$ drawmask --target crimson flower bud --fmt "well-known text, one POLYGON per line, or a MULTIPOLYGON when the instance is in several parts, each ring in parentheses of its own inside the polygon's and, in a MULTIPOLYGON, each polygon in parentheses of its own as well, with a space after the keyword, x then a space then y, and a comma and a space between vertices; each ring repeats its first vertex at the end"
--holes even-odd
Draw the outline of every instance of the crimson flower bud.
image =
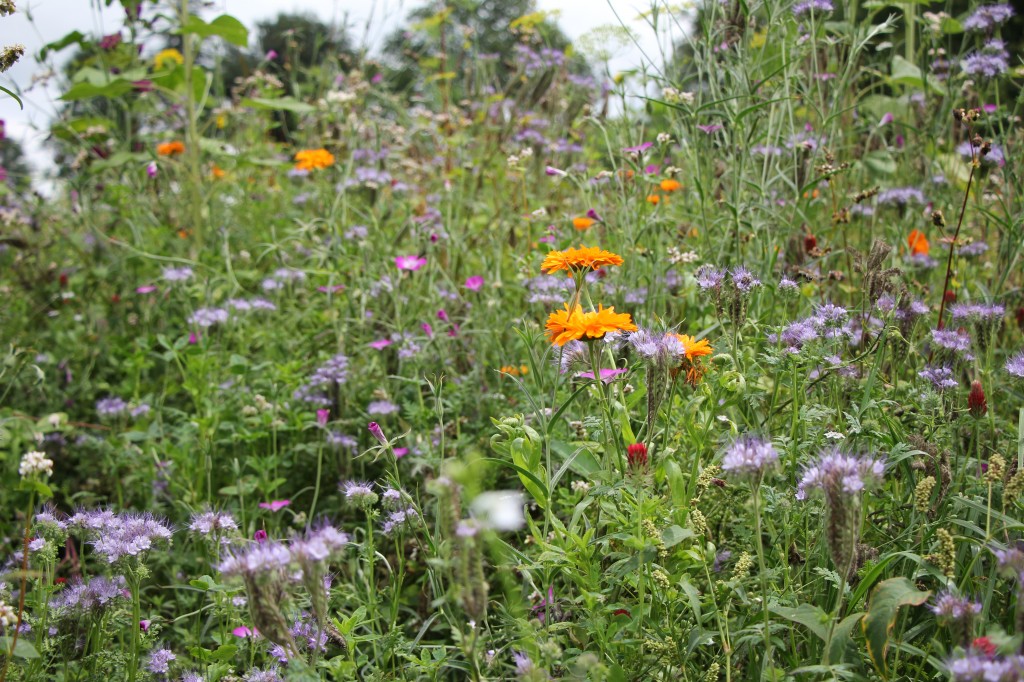
POLYGON ((627 461, 630 467, 634 469, 643 469, 647 467, 648 463, 648 450, 644 443, 635 443, 627 446, 627 461))
POLYGON ((985 394, 980 381, 976 380, 972 382, 968 398, 968 406, 971 414, 975 417, 982 417, 987 411, 987 402, 985 394))

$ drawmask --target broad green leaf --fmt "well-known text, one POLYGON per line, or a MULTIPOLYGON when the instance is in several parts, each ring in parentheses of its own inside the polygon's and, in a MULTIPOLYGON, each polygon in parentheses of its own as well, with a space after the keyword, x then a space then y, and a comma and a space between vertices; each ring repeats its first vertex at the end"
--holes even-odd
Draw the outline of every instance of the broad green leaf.
POLYGON ((40 50, 38 57, 38 61, 43 62, 51 51, 59 51, 73 44, 82 44, 86 37, 79 31, 75 30, 67 34, 56 41, 51 42, 43 46, 40 50))
MULTIPOLYGON (((40 658, 40 655, 31 642, 24 637, 20 636, 14 646, 13 656, 18 658, 29 659, 33 659, 40 658)), ((0 637, 0 651, 5 652, 10 651, 11 645, 12 637, 8 636, 0 637)))
POLYGON ((769 611, 787 619, 805 626, 823 642, 827 639, 829 616, 819 607, 808 604, 801 604, 795 608, 776 605, 769 605, 769 611))
POLYGON ((877 176, 891 176, 895 174, 897 170, 897 165, 895 161, 887 151, 880 150, 868 153, 861 160, 871 173, 877 176))
POLYGON ((683 540, 694 536, 694 532, 689 529, 685 529, 677 525, 673 525, 663 531, 662 536, 662 540, 666 549, 674 546, 683 540))
POLYGON ((315 107, 290 97, 283 97, 278 99, 254 98, 249 98, 243 99, 241 104, 244 106, 257 109, 269 110, 290 111, 294 113, 301 114, 309 113, 315 111, 315 107))
POLYGON ((217 17, 208 23, 195 15, 190 15, 182 29, 183 32, 196 34, 205 37, 217 36, 238 47, 247 47, 248 41, 248 30, 239 20, 232 16, 226 14, 217 17))
POLYGON ((880 582, 871 594, 866 615, 862 621, 862 628, 865 635, 868 653, 875 667, 883 678, 887 678, 886 654, 889 643, 889 638, 894 627, 898 610, 902 606, 916 606, 925 603, 931 594, 931 590, 919 590, 912 581, 904 577, 897 577, 880 582))
POLYGON ((118 78, 111 80, 102 86, 88 82, 78 82, 71 86, 59 99, 66 101, 73 101, 97 97, 116 98, 129 92, 134 88, 134 84, 130 81, 118 78))
POLYGON ((897 83, 919 88, 924 87, 924 80, 920 69, 915 65, 904 58, 898 55, 893 58, 891 73, 891 81, 897 83))
POLYGON ((853 658, 854 652, 852 633, 865 614, 862 611, 849 615, 840 622, 834 629, 831 643, 829 647, 829 661, 833 663, 838 663, 847 658, 853 658))

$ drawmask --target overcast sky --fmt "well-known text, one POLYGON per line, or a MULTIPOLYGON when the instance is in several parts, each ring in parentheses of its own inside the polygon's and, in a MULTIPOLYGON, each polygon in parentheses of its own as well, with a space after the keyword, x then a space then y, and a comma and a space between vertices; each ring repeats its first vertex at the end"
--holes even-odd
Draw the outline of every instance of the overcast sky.
MULTIPOLYGON (((99 36, 115 32, 122 26, 123 11, 118 0, 106 8, 104 0, 15 0, 19 10, 14 16, 0 19, 0 44, 25 43, 27 51, 21 62, 0 77, 0 85, 22 92, 25 110, 21 111, 13 100, 0 93, 0 118, 6 122, 6 134, 22 143, 35 173, 44 172, 51 163, 42 148, 49 121, 57 110, 59 90, 54 87, 31 86, 33 76, 44 70, 31 58, 42 46, 75 30, 99 36)), ((340 23, 347 18, 353 38, 373 51, 394 28, 401 24, 410 9, 422 5, 422 0, 215 0, 203 15, 207 20, 224 12, 233 15, 252 28, 256 22, 286 11, 313 12, 325 20, 340 23)), ((651 0, 537 0, 538 9, 558 11, 557 21, 573 41, 602 26, 620 26, 620 21, 633 30, 637 44, 614 46, 610 67, 613 72, 639 67, 643 52, 657 59, 659 39, 637 16, 649 7, 651 0)), ((668 44, 672 36, 661 35, 662 45, 668 44)), ((59 56, 67 58, 75 48, 69 48, 59 56)))

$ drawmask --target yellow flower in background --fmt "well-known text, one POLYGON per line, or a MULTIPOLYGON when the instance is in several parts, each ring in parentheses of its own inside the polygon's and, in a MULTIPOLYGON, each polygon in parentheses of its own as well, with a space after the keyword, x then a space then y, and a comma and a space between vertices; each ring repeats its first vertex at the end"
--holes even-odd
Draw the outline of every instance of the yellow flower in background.
POLYGON ((161 69, 169 62, 173 62, 179 65, 184 63, 184 56, 176 49, 170 48, 158 52, 154 57, 154 64, 157 69, 161 69))
POLYGON ((226 126, 227 119, 226 115, 222 114, 218 114, 215 119, 215 122, 217 129, 224 129, 226 126))
POLYGON ((310 171, 329 167, 335 163, 335 156, 326 150, 322 149, 313 149, 301 150, 295 154, 296 165, 295 166, 296 170, 310 171))

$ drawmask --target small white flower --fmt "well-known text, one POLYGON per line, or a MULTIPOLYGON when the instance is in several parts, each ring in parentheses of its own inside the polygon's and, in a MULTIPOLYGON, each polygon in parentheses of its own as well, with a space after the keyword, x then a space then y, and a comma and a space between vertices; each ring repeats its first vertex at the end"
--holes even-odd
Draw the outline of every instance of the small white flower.
POLYGON ((36 451, 29 451, 23 455, 22 459, 19 466, 19 474, 23 477, 28 477, 37 474, 41 474, 47 477, 51 476, 53 472, 53 461, 47 458, 44 452, 36 451))
POLYGON ((0 600, 0 625, 2 625, 4 629, 11 627, 17 623, 17 613, 11 606, 0 600))
POLYGON ((845 435, 839 432, 834 431, 830 431, 825 433, 825 437, 832 440, 836 440, 836 441, 845 439, 845 435))
POLYGON ((512 531, 521 529, 525 524, 523 509, 524 500, 522 492, 509 490, 484 492, 478 495, 470 505, 470 513, 482 526, 501 531, 512 531))

